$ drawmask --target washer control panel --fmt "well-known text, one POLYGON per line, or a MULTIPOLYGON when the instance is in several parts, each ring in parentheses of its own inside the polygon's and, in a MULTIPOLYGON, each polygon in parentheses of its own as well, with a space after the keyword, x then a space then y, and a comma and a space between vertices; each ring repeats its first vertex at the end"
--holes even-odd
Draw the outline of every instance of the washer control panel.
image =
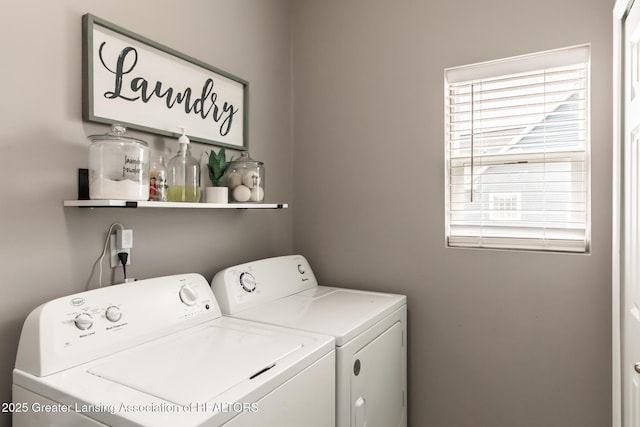
POLYGON ((26 319, 21 338, 18 352, 29 352, 42 359, 37 363, 32 360, 35 356, 26 356, 22 358, 34 363, 25 370, 36 375, 43 375, 42 370, 63 369, 130 347, 135 344, 163 336, 221 316, 219 307, 206 279, 198 274, 185 274, 143 280, 96 289, 53 300, 38 307, 26 319))
POLYGON ((94 316, 101 319, 102 315, 108 322, 116 323, 120 321, 122 317, 122 312, 119 306, 115 305, 109 305, 102 314, 101 309, 93 310, 83 311, 76 315, 75 316, 73 322, 77 329, 83 331, 91 329, 95 323, 94 316))
POLYGON ((318 284, 307 260, 302 255, 294 255, 265 259, 230 267, 217 273, 212 280, 212 288, 224 314, 233 314, 246 309, 293 294, 316 287, 318 284))

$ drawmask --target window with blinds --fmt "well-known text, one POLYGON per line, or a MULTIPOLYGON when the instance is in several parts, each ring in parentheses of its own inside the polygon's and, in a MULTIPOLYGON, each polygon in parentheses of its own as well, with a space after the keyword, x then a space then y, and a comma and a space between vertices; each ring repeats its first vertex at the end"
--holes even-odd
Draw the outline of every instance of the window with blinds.
POLYGON ((447 246, 575 252, 589 252, 590 229, 589 150, 589 80, 590 46, 585 45, 445 70, 446 210, 447 246))

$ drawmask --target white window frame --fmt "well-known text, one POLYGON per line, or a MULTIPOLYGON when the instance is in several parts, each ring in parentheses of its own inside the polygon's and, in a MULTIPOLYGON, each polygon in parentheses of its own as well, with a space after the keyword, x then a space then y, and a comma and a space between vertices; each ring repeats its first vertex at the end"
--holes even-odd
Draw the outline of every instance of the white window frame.
MULTIPOLYGON (((500 60, 445 69, 445 208, 446 246, 451 247, 463 247, 589 253, 590 249, 590 62, 590 45, 586 44, 500 60), (584 146, 582 150, 568 149, 564 151, 542 151, 542 161, 540 153, 527 159, 528 154, 504 152, 494 155, 484 155, 481 161, 474 161, 473 141, 470 158, 462 159, 451 155, 453 134, 452 117, 457 119, 463 113, 455 113, 450 103, 450 91, 454 84, 480 82, 484 80, 573 65, 585 64, 586 77, 584 122, 584 146), (580 173, 584 175, 584 180, 579 183, 581 211, 574 213, 567 207, 565 213, 566 222, 579 216, 584 225, 576 229, 563 225, 557 228, 547 223, 537 227, 518 227, 516 217, 500 219, 500 212, 493 212, 486 200, 482 208, 490 211, 486 222, 461 219, 460 212, 452 206, 459 205, 460 192, 453 193, 454 182, 462 179, 453 172, 473 164, 469 191, 473 194, 477 185, 472 173, 483 173, 480 169, 489 167, 482 161, 502 165, 512 162, 529 162, 540 165, 555 164, 571 165, 570 172, 574 172, 574 164, 580 164, 580 173), (501 219, 512 224, 496 225, 501 219)), ((472 108, 470 121, 474 121, 472 108)), ((519 191, 511 189, 509 193, 519 191)))

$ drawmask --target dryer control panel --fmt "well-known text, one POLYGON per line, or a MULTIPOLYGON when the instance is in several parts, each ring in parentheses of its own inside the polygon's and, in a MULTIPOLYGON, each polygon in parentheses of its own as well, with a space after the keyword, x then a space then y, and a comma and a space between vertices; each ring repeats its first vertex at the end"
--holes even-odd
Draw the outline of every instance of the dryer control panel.
POLYGON ((195 325, 221 316, 221 312, 209 285, 205 278, 198 274, 185 274, 143 280, 96 289, 52 300, 35 309, 26 319, 21 335, 15 367, 37 376, 45 376, 130 347, 134 345, 186 329, 195 325))
POLYGON ((253 307, 287 296, 317 287, 318 283, 308 262, 302 255, 292 255, 265 259, 229 267, 217 273, 214 277, 211 285, 222 310, 223 314, 234 314, 253 307))

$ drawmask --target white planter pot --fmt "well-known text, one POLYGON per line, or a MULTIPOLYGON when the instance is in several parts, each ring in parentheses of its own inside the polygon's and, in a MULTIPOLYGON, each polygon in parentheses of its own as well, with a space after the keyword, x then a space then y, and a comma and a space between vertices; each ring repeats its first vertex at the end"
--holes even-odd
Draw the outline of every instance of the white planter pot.
POLYGON ((228 187, 207 187, 205 190, 205 199, 207 203, 228 203, 228 187))

